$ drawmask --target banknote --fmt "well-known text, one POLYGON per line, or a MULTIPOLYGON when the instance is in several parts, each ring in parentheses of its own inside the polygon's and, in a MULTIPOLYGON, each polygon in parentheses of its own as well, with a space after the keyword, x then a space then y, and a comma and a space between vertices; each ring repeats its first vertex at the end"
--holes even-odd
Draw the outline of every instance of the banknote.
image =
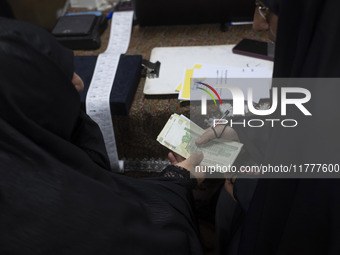
POLYGON ((185 158, 187 158, 193 153, 197 151, 202 151, 204 155, 204 158, 200 165, 213 166, 211 165, 231 166, 234 162, 241 150, 243 144, 234 141, 230 141, 223 139, 214 139, 205 144, 197 146, 194 141, 206 131, 182 115, 172 114, 168 121, 158 136, 156 140, 169 149, 177 153, 185 158))

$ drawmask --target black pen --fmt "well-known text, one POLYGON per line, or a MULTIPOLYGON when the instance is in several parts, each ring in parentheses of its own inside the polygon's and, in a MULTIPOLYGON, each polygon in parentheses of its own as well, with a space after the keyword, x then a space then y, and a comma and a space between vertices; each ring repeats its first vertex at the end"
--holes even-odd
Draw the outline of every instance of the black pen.
POLYGON ((223 120, 224 120, 224 118, 231 112, 228 110, 226 110, 224 114, 222 116, 217 122, 216 124, 214 119, 214 125, 210 128, 212 129, 214 133, 216 138, 221 138, 223 133, 225 130, 227 126, 228 121, 227 123, 227 121, 223 123, 221 123, 225 125, 220 135, 217 135, 215 128, 217 124, 218 125, 220 124, 219 122, 223 120))
POLYGON ((224 119, 225 119, 225 117, 231 112, 228 110, 226 110, 224 114, 222 116, 216 123, 216 125, 214 120, 214 126, 212 127, 214 127, 219 124, 220 121, 224 119))

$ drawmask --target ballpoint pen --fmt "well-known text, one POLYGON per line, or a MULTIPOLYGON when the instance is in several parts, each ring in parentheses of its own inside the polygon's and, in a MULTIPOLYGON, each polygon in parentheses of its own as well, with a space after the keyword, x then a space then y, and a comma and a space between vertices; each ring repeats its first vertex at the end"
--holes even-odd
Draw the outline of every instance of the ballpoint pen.
POLYGON ((222 123, 224 124, 224 127, 220 135, 217 135, 217 133, 215 129, 216 125, 219 125, 222 120, 224 120, 224 118, 231 112, 228 110, 227 109, 220 119, 216 122, 214 120, 214 124, 211 128, 213 131, 216 137, 217 138, 221 138, 223 133, 225 130, 227 126, 227 122, 222 123))
POLYGON ((227 117, 230 112, 229 110, 226 110, 222 116, 219 120, 216 121, 218 122, 214 122, 214 127, 219 124, 220 124, 220 120, 221 122, 224 118, 225 120, 226 115, 227 117))

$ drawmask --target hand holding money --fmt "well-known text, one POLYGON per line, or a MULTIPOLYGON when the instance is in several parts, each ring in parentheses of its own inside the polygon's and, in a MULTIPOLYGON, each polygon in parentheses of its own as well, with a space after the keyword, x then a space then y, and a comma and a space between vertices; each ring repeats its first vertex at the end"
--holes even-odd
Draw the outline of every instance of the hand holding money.
POLYGON ((183 168, 187 170, 196 178, 198 183, 199 183, 203 182, 204 178, 204 173, 199 173, 195 172, 195 167, 199 165, 201 162, 203 158, 203 153, 201 152, 197 152, 193 154, 187 159, 181 156, 176 153, 171 152, 167 155, 172 165, 176 165, 183 168))
MULTIPOLYGON (((204 166, 225 166, 227 167, 232 165, 237 157, 242 147, 242 144, 238 142, 221 139, 216 139, 204 142, 198 146, 195 142, 198 138, 205 134, 204 130, 188 119, 184 116, 173 114, 170 118, 157 138, 157 139, 161 144, 185 158, 187 158, 192 154, 198 151, 203 152, 204 157, 201 163, 204 166)), ((211 136, 207 133, 209 138, 211 136)))

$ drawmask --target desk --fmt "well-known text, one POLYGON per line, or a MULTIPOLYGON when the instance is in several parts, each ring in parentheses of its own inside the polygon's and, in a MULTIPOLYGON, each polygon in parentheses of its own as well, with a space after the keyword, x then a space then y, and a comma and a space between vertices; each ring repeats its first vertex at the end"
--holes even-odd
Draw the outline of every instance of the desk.
MULTIPOLYGON (((119 158, 157 158, 166 159, 168 150, 157 142, 156 138, 159 133, 172 113, 184 114, 188 116, 190 111, 188 103, 181 103, 177 100, 177 96, 148 97, 144 96, 143 91, 145 80, 143 77, 140 82, 130 110, 129 116, 113 116, 114 127, 119 156, 119 158)), ((142 55, 144 59, 149 59, 151 51, 154 47, 181 46, 194 46, 211 45, 232 44, 236 43, 245 37, 255 39, 266 40, 267 36, 267 32, 253 32, 251 25, 243 26, 232 26, 225 32, 221 32, 219 24, 205 24, 201 25, 169 26, 147 27, 133 26, 130 44, 127 53, 129 55, 142 55)), ((109 28, 102 34, 102 45, 100 49, 93 51, 75 51, 75 55, 97 55, 105 50, 109 37, 109 28)))

